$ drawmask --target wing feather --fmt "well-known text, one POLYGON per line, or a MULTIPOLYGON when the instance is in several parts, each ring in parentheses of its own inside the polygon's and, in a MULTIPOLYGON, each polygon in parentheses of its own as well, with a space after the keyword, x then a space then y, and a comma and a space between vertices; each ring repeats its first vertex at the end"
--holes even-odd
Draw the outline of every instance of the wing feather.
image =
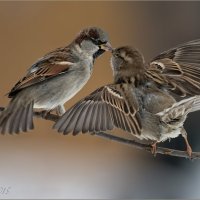
POLYGON ((69 49, 63 48, 58 48, 58 49, 52 52, 51 52, 40 59, 35 63, 32 66, 28 71, 28 73, 20 80, 19 80, 11 90, 8 95, 11 98, 17 94, 21 89, 28 87, 43 81, 61 74, 65 73, 70 70, 72 65, 73 65, 74 58, 73 58, 69 56, 70 54, 69 49))
POLYGON ((150 64, 147 68, 146 73, 145 72, 147 78, 153 80, 157 84, 161 86, 175 94, 177 94, 183 97, 186 96, 190 96, 200 94, 200 39, 192 41, 180 45, 176 47, 162 53, 153 59, 150 64))
POLYGON ((87 133, 85 132, 97 132, 102 131, 111 130, 115 127, 120 128, 133 134, 141 134, 141 124, 139 115, 138 110, 137 103, 133 102, 128 102, 124 95, 123 88, 119 85, 109 85, 100 88, 95 91, 85 98, 76 104, 59 119, 53 127, 60 132, 67 133, 72 132, 76 134, 79 132, 87 133))

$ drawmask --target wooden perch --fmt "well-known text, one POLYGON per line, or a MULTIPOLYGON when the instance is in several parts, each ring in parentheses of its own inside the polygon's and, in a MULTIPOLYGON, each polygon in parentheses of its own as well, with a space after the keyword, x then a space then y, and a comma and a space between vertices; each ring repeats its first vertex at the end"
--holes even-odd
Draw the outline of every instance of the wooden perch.
MULTIPOLYGON (((117 136, 103 132, 99 132, 97 133, 92 133, 91 135, 100 137, 102 138, 111 140, 134 147, 141 150, 144 150, 151 153, 152 148, 151 145, 140 143, 133 140, 128 139, 117 136)), ((156 153, 158 154, 162 154, 170 156, 186 158, 191 159, 196 159, 200 158, 200 152, 193 152, 191 157, 190 158, 186 151, 182 151, 168 148, 161 147, 157 147, 156 153)), ((46 120, 49 120, 55 122, 57 121, 59 117, 57 115, 49 113, 45 115, 43 111, 40 112, 34 112, 34 116, 38 118, 42 118, 46 120)), ((0 107, 0 111, 2 111, 5 109, 2 107, 0 107)))

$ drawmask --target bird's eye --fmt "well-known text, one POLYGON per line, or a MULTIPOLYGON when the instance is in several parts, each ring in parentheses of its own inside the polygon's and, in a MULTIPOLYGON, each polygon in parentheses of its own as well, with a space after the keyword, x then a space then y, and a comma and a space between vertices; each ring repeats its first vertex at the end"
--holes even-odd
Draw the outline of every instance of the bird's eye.
POLYGON ((99 45, 107 43, 100 40, 101 39, 90 38, 92 42, 96 45, 99 45))
POLYGON ((96 39, 91 37, 89 38, 93 41, 96 41, 96 39))
POLYGON ((121 54, 117 53, 112 54, 115 56, 113 57, 120 57, 120 55, 121 54))

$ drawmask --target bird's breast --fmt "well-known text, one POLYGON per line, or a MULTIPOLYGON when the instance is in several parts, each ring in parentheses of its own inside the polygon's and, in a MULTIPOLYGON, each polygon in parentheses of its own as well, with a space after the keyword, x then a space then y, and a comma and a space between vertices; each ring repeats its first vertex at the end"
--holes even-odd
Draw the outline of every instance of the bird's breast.
POLYGON ((58 105, 63 104, 73 97, 76 94, 80 91, 87 82, 89 80, 91 73, 90 67, 84 63, 80 63, 80 65, 74 66, 74 68, 66 73, 48 80, 40 84, 33 88, 34 102, 35 102, 34 107, 36 108, 53 109, 58 106, 58 105))

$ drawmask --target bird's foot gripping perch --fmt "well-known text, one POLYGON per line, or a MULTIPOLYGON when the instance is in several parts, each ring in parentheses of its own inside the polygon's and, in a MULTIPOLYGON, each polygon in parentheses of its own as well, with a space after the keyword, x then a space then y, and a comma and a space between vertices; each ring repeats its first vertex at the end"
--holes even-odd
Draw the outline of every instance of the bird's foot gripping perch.
POLYGON ((151 148, 151 153, 155 156, 156 156, 157 146, 157 142, 153 142, 155 143, 151 144, 152 150, 151 148))
POLYGON ((187 132, 183 129, 181 133, 181 134, 185 141, 186 145, 186 150, 190 158, 192 157, 192 149, 188 141, 187 136, 187 132))

